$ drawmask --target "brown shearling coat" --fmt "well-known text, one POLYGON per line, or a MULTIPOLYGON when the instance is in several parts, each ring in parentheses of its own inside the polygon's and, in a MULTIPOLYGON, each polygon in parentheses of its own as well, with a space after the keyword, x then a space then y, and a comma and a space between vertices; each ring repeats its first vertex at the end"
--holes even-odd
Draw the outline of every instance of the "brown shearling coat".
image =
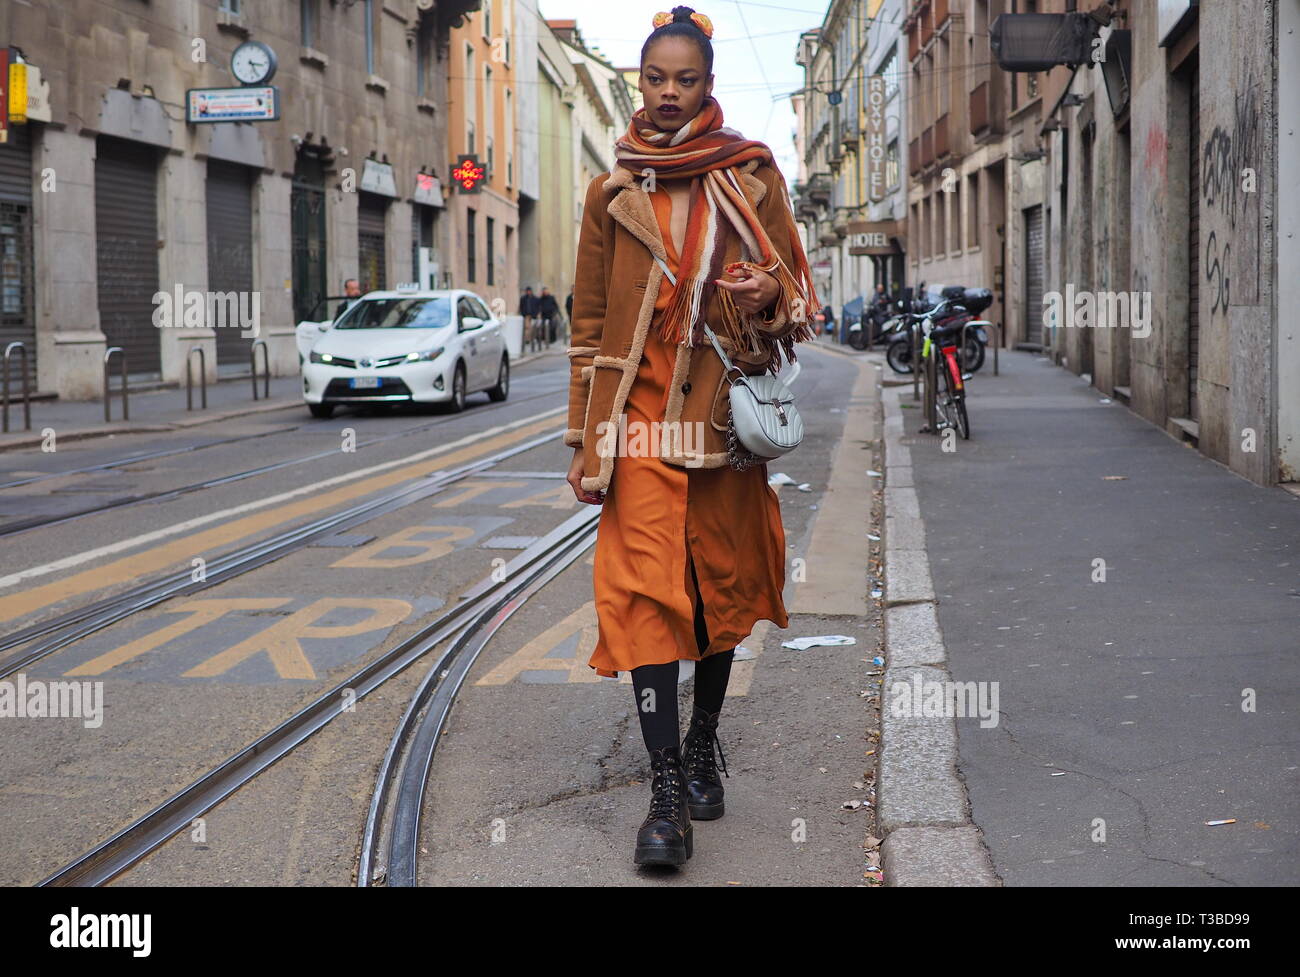
MULTIPOLYGON (((592 180, 586 193, 574 282, 570 358, 570 393, 565 445, 583 446, 584 472, 580 487, 591 492, 608 490, 613 475, 619 420, 638 369, 664 273, 655 258, 668 259, 651 200, 638 175, 617 164, 612 173, 602 173, 592 180)), ((680 467, 720 468, 727 464, 726 437, 730 390, 717 352, 710 345, 698 348, 676 346, 673 375, 665 412, 665 435, 658 440, 661 460, 680 467), (697 422, 704 435, 703 444, 669 436, 668 432, 697 422)), ((738 168, 740 182, 784 264, 793 269, 787 230, 787 187, 778 167, 753 159, 738 168)), ((786 336, 801 324, 769 309, 756 319, 762 332, 776 340, 786 336)), ((763 373, 763 365, 738 353, 728 337, 718 334, 721 345, 746 374, 763 373)), ((724 261, 756 260, 756 256, 742 255, 739 235, 730 234, 724 261)), ((705 322, 716 323, 722 316, 716 292, 705 309, 705 322)))

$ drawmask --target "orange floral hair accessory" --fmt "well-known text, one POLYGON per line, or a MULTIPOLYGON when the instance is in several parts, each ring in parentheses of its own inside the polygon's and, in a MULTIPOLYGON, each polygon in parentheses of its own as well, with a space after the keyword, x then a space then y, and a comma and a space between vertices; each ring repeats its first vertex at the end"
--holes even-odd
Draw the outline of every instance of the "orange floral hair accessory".
MULTIPOLYGON (((713 35, 713 26, 710 18, 699 12, 694 12, 690 15, 690 19, 710 40, 713 35)), ((660 11, 654 15, 653 24, 655 30, 675 21, 672 13, 660 11)))

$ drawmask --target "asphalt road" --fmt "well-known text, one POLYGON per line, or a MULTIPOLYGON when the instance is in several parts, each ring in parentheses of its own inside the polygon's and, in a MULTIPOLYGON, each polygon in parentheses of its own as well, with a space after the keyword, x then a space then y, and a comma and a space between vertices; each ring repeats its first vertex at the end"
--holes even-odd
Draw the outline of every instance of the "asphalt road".
MULTIPOLYGON (((5 633, 220 555, 474 456, 481 457, 553 429, 554 437, 486 472, 236 578, 133 615, 23 669, 27 680, 103 682, 104 723, 91 729, 77 718, 5 721, 6 749, 0 759, 0 883, 31 884, 103 839, 421 626, 521 545, 569 518, 578 505, 561 476, 572 453, 559 442, 568 378, 559 352, 518 367, 508 402, 493 406, 480 394, 465 413, 344 414, 318 422, 296 407, 188 430, 65 443, 53 454, 31 451, 0 453, 0 483, 21 483, 0 489, 0 525, 30 518, 72 518, 0 538, 0 619, 5 633), (75 512, 110 502, 128 503, 87 517, 75 512)), ((631 866, 631 841, 648 800, 646 760, 631 714, 631 687, 590 673, 580 618, 591 597, 590 563, 582 559, 531 600, 490 644, 470 676, 435 764, 428 801, 426 884, 529 881, 613 884, 668 881, 631 866), (485 682, 495 668, 539 654, 551 663, 485 682), (516 845, 492 845, 485 833, 499 817, 516 845)), ((817 589, 868 588, 863 566, 840 568, 828 557, 790 588, 791 631, 756 630, 750 661, 738 663, 721 733, 731 769, 726 819, 700 828, 695 858, 675 882, 861 884, 870 813, 842 809, 844 800, 864 797, 870 715, 860 695, 880 640, 876 619, 797 612, 817 589), (858 645, 796 652, 778 647, 785 636, 852 633, 858 645)), ((353 884, 359 838, 379 758, 422 670, 417 664, 118 879, 115 884, 353 884)), ((781 470, 812 489, 779 488, 792 559, 812 545, 854 378, 869 367, 845 357, 809 351, 798 386, 809 435, 781 470)), ((840 490, 830 518, 864 538, 872 527, 869 496, 840 490)), ((871 468, 875 433, 851 429, 847 433, 871 468)))

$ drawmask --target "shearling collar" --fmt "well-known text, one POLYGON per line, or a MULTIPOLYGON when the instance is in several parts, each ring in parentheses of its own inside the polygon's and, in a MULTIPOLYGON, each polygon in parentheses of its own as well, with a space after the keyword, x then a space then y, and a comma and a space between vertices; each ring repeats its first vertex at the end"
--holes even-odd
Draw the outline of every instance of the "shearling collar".
MULTIPOLYGON (((601 187, 606 191, 614 191, 615 195, 608 205, 607 212, 648 248, 657 258, 666 261, 667 255, 649 194, 641 187, 641 178, 631 170, 616 163, 610 175, 601 187)), ((740 181, 757 207, 766 192, 766 185, 752 173, 762 161, 754 159, 739 166, 740 181)))

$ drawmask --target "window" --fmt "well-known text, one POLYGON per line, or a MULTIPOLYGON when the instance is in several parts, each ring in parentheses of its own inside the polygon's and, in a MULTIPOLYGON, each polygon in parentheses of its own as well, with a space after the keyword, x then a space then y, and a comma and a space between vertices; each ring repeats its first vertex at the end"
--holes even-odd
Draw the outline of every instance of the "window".
POLYGON ((371 299, 355 302, 332 327, 339 329, 413 328, 438 328, 450 324, 450 300, 446 297, 427 298, 371 299))
POLYGON ((920 255, 923 249, 920 208, 918 202, 911 205, 911 218, 909 231, 910 239, 915 242, 915 247, 913 251, 913 260, 915 261, 920 255))
POLYGON ((884 76, 886 101, 899 90, 900 79, 897 58, 897 49, 895 46, 889 53, 879 67, 875 73, 884 76))
POLYGON ((457 303, 457 312, 458 324, 468 317, 478 317, 478 312, 475 308, 474 304, 468 296, 462 296, 457 303))
POLYGON ((515 154, 515 102, 512 98, 510 88, 506 89, 506 115, 501 122, 506 132, 506 183, 508 187, 515 182, 510 162, 515 154))
POLYGON ((309 48, 315 48, 317 27, 319 20, 319 0, 300 0, 301 46, 309 48))
POLYGON ((220 0, 219 9, 226 13, 237 15, 241 13, 241 6, 242 0, 220 0))
POLYGON ((943 257, 948 248, 948 214, 949 206, 953 200, 953 195, 940 190, 935 197, 935 257, 943 257))
POLYGON ((473 120, 467 120, 466 145, 466 152, 472 154, 476 153, 476 132, 473 120))
POLYGON ((477 118, 477 79, 474 48, 468 43, 465 48, 465 70, 464 74, 465 88, 465 115, 467 123, 467 152, 476 153, 474 135, 475 125, 477 118))
POLYGON ((432 94, 431 71, 433 47, 433 19, 427 17, 420 20, 415 40, 416 93, 418 97, 427 98, 432 94))
POLYGON ((953 185, 953 191, 948 195, 951 220, 951 234, 950 239, 952 251, 960 251, 962 244, 961 226, 962 216, 962 182, 959 177, 953 185))
POLYGON ((483 36, 490 38, 492 33, 491 28, 491 4, 492 0, 486 0, 483 4, 483 36))
POLYGON ((475 310, 473 314, 483 319, 485 322, 492 318, 491 314, 481 301, 476 297, 469 297, 468 301, 471 307, 475 310))
POLYGON ((486 163, 485 174, 487 181, 491 181, 494 176, 494 141, 490 134, 486 138, 486 163))
POLYGON ((494 238, 495 220, 490 217, 486 217, 486 261, 487 285, 491 286, 495 284, 494 238))
POLYGON ((967 201, 968 213, 967 236, 967 246, 972 249, 980 245, 979 206, 979 174, 977 170, 967 177, 967 201))
POLYGON ((885 183, 887 189, 892 189, 898 186, 900 178, 899 141, 895 139, 888 143, 885 170, 885 183))
POLYGON ((376 75, 374 23, 374 17, 373 0, 364 0, 366 69, 369 75, 376 75))
POLYGON ((467 281, 476 282, 476 211, 472 208, 467 208, 467 281))

